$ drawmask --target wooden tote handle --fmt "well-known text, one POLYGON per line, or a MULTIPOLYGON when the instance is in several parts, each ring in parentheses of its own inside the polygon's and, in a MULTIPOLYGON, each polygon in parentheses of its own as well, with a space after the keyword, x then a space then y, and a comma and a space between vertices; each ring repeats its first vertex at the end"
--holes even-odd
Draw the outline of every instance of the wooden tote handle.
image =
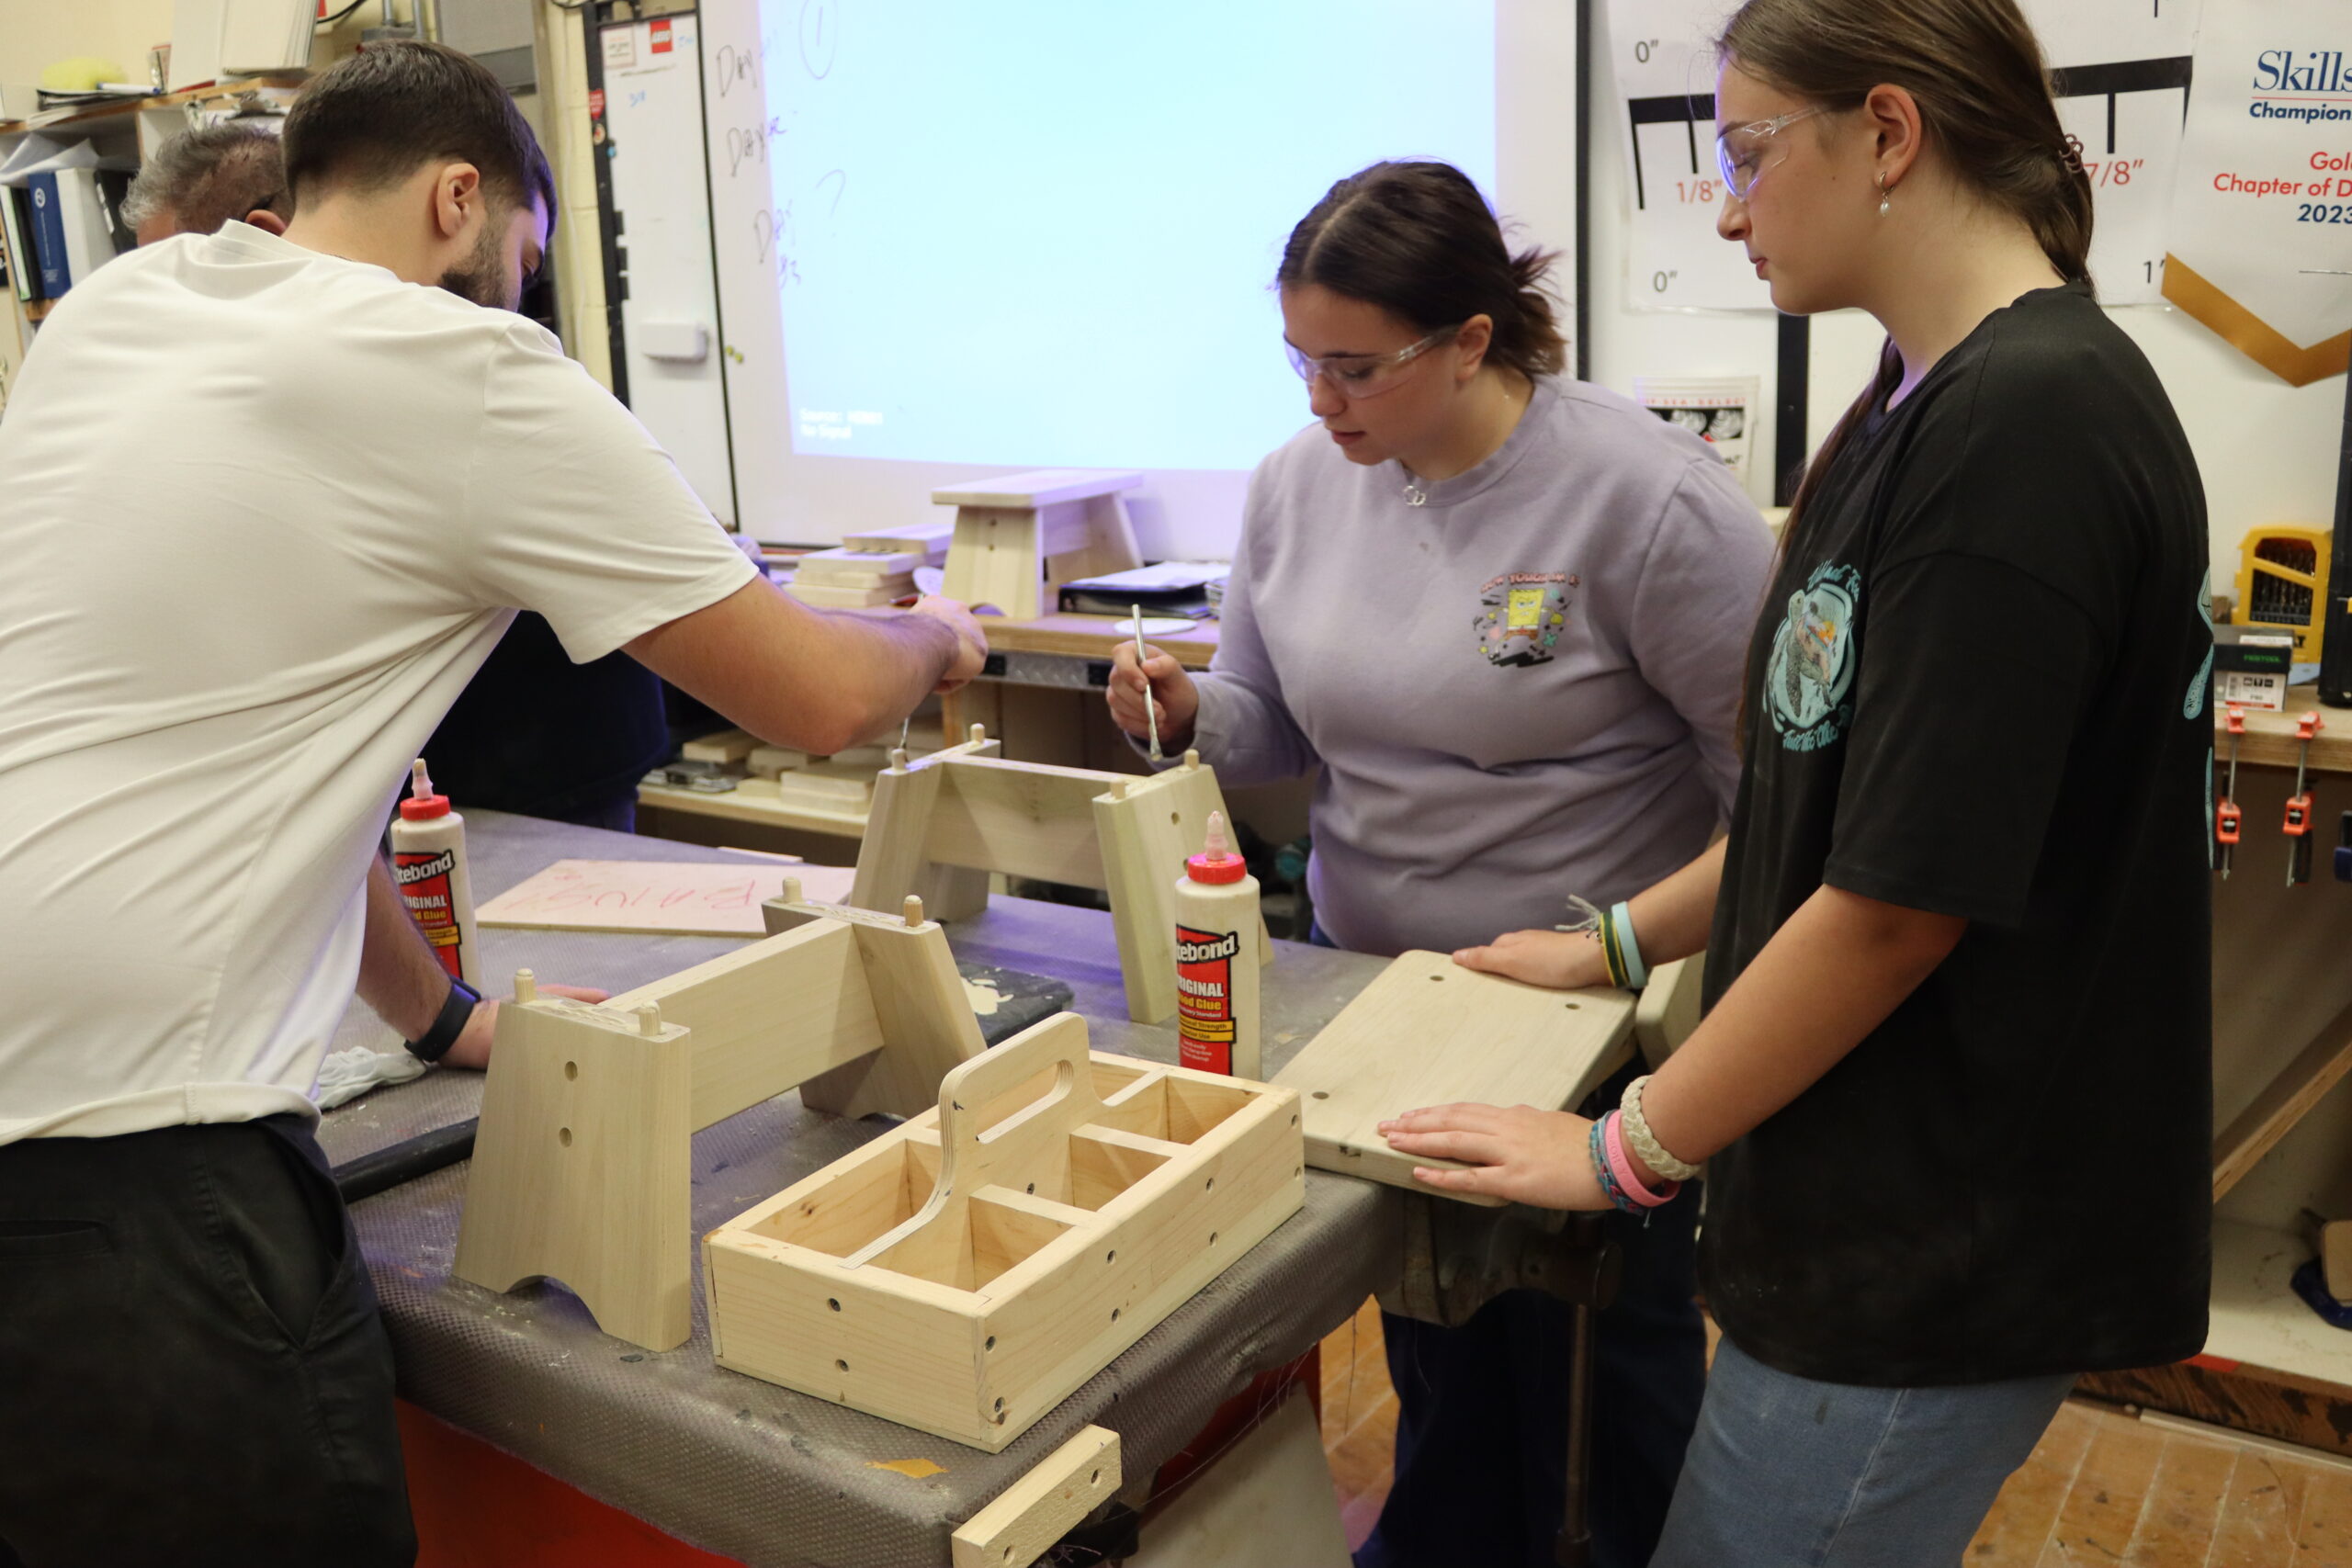
POLYGON ((940 1104, 941 1190, 968 1194, 988 1184, 998 1168, 1018 1168, 1081 1125, 1100 1119, 1102 1112, 1091 1069, 1086 1022, 1079 1014, 1056 1014, 951 1070, 942 1080, 940 1104), (1056 1076, 1042 1096, 981 1132, 983 1110, 996 1100, 1051 1068, 1056 1076))

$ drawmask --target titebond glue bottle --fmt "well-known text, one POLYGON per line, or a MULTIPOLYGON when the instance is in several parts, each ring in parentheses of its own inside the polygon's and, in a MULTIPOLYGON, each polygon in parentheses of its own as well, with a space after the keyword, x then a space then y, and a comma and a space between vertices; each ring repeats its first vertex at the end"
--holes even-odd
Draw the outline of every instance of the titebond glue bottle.
POLYGON ((399 819, 390 827, 394 877, 407 908, 448 974, 479 989, 481 985, 479 942, 466 853, 464 820, 445 797, 434 793, 424 760, 419 758, 412 767, 412 795, 400 803, 399 819))
POLYGON ((1186 875, 1177 881, 1175 908, 1179 1005, 1180 1060, 1182 1066, 1256 1079, 1261 1076, 1260 1034, 1259 883, 1248 874, 1243 858, 1229 849, 1222 813, 1210 814, 1204 853, 1188 859, 1186 875))

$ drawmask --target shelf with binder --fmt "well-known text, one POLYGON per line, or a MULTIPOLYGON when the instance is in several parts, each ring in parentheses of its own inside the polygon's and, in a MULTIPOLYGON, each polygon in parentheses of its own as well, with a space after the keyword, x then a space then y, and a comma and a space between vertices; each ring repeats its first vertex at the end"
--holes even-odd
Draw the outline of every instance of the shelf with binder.
POLYGON ((0 243, 6 244, 8 282, 0 297, 14 304, 13 333, 0 331, 0 396, 41 321, 79 277, 132 243, 116 211, 135 171, 171 137, 206 120, 244 111, 282 112, 300 85, 300 74, 277 73, 222 82, 172 94, 134 96, 88 106, 51 120, 0 120, 0 170, 30 156, 35 165, 48 163, 37 202, 33 179, 0 182, 0 243))

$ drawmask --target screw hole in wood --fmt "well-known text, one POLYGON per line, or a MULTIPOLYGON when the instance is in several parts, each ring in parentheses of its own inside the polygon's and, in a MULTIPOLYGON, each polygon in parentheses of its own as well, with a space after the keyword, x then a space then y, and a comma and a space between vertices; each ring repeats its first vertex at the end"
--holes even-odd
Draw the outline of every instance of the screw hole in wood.
POLYGON ((572 1142, 572 1134, 571 1129, 564 1127, 559 1129, 559 1142, 561 1146, 570 1147, 572 1142))

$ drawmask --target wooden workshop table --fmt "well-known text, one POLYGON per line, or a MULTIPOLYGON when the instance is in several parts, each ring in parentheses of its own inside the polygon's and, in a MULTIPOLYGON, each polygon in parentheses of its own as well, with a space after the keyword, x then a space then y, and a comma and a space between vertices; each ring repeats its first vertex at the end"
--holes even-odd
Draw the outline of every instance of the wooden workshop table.
MULTIPOLYGON (((1143 765, 1108 718, 1102 693, 1115 651, 1132 640, 1110 629, 1121 617, 1059 614, 1023 622, 984 617, 991 654, 985 675, 941 703, 944 733, 959 738, 972 722, 981 723, 1003 743, 1003 755, 1013 760, 1137 773, 1143 765)), ((1171 634, 1146 638, 1148 645, 1171 654, 1188 670, 1205 670, 1218 647, 1219 623, 1208 619, 1171 634)))
MULTIPOLYGON (((2352 1456, 2352 1333, 2330 1327, 2290 1291, 2289 1277, 2312 1250, 2303 1235, 2306 1213, 2349 1220, 2352 1216, 2352 886, 2334 881, 2332 863, 2340 815, 2352 807, 2352 709, 2321 709, 2325 726, 2310 750, 2308 786, 2314 796, 2312 882, 2287 886, 2288 843, 2279 830, 2300 748, 2294 739, 2297 716, 2319 705, 2312 686, 2292 689, 2284 713, 2247 712, 2235 794, 2245 818, 2232 877, 2213 882, 2214 1153, 2216 1207, 2211 1333, 2203 1355, 2188 1364, 2086 1379, 2086 1391, 2148 1407, 2352 1456)), ((2231 739, 2215 714, 2217 764, 2226 776, 2231 739)))
MULTIPOLYGON (((402 1396, 423 1410, 673 1536, 753 1564, 899 1568, 947 1563, 952 1529, 1091 1421, 1119 1432, 1128 1477, 1149 1476, 1256 1374, 1297 1359, 1397 1273, 1403 1193, 1310 1169, 1304 1209, 1001 1454, 990 1455, 713 1366, 697 1272, 694 1337, 675 1352, 651 1353, 599 1333, 575 1298, 552 1285, 497 1295, 448 1277, 468 1168, 459 1165, 360 1201, 352 1210, 396 1349, 402 1396)), ((1069 981, 1099 1048, 1172 1062, 1173 1029, 1128 1023, 1107 915, 999 897, 983 916, 947 927, 956 955, 1069 981)), ((807 1111, 787 1094, 695 1135, 693 1223, 697 1235, 866 1141, 881 1128, 807 1111)), ((501 991, 519 965, 541 979, 623 989, 739 947, 733 940, 484 929, 486 968, 501 991)), ((484 812, 468 815, 476 896, 487 899, 558 859, 725 859, 697 847, 484 812)), ((1283 943, 1263 989, 1268 1071, 1274 1070, 1385 965, 1365 956, 1283 943)), ((325 1117, 321 1141, 336 1164, 476 1113, 481 1077, 439 1069, 411 1084, 368 1095, 325 1117)), ((334 1043, 397 1050, 390 1031, 356 1005, 334 1043)))
MULTIPOLYGON (((1111 659, 1125 638, 1108 629, 1119 617, 1057 614, 1025 622, 983 618, 990 647, 989 672, 942 702, 942 730, 959 739, 973 722, 984 724, 1008 759, 1141 774, 1147 767, 1109 722, 1102 690, 1111 659)), ((733 791, 711 794, 650 784, 639 788, 639 832, 695 843, 781 851, 824 863, 852 864, 865 824, 863 809, 824 810, 783 798, 767 781, 749 780, 733 791)), ((1227 792, 1233 812, 1271 841, 1283 842, 1305 833, 1309 783, 1303 780, 1227 792)), ((1217 647, 1218 624, 1211 619, 1148 641, 1192 670, 1206 669, 1217 647)))
MULTIPOLYGON (((1017 760, 1102 769, 1140 771, 1141 764, 1106 716, 1103 691, 1116 649, 1132 640, 1110 629, 1121 617, 1059 614, 1024 622, 983 618, 991 653, 986 674, 942 703, 943 728, 950 736, 961 736, 971 722, 982 723, 1003 742, 1005 756, 1017 760)), ((1146 638, 1148 644, 1172 655, 1188 670, 1205 670, 1218 647, 1219 623, 1209 619, 1171 634, 1146 638)))

